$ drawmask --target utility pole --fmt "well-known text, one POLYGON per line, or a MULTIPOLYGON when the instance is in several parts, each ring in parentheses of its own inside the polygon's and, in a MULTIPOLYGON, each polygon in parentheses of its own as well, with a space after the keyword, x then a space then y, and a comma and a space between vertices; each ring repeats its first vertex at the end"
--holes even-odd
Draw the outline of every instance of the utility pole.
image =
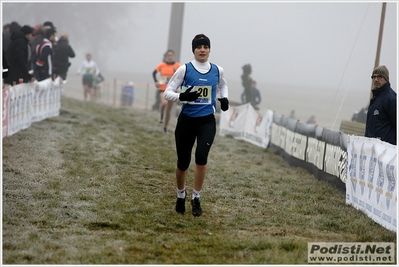
MULTIPOLYGON (((381 50, 381 46, 383 34, 384 25, 386 6, 386 2, 383 2, 382 4, 382 8, 380 22, 379 34, 378 38, 377 49, 374 67, 373 69, 379 66, 380 56, 381 50)), ((370 100, 372 97, 372 93, 370 90, 370 100)), ((371 84, 371 90, 373 87, 373 80, 371 84)))
POLYGON ((175 61, 180 62, 181 45, 182 37, 183 20, 184 10, 184 2, 177 2, 172 4, 171 16, 170 20, 169 35, 168 45, 167 49, 171 49, 174 50, 175 54, 175 61))

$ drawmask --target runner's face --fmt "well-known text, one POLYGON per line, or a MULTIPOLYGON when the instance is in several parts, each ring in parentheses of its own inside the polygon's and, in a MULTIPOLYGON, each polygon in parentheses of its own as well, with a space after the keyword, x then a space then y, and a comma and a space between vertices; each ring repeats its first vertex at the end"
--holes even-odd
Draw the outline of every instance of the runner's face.
POLYGON ((174 57, 175 57, 174 53, 170 52, 168 52, 166 56, 166 61, 169 62, 173 62, 174 61, 174 57))
POLYGON ((209 46, 205 45, 201 45, 197 47, 196 47, 194 51, 195 60, 197 60, 199 62, 203 63, 207 61, 208 61, 209 56, 210 52, 210 50, 209 46))

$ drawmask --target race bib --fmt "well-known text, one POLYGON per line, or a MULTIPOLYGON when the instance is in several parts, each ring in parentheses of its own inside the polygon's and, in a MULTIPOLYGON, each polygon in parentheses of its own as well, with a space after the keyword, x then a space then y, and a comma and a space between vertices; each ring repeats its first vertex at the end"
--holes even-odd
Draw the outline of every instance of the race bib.
POLYGON ((95 73, 95 69, 91 67, 87 67, 85 70, 85 73, 94 74, 95 73))
MULTIPOLYGON (((185 103, 197 105, 204 105, 211 104, 212 98, 212 86, 200 85, 198 86, 194 86, 192 90, 191 88, 191 92, 193 92, 195 91, 200 93, 200 95, 198 99, 194 101, 190 101, 190 102, 185 101, 182 103, 185 103)), ((182 86, 182 92, 185 92, 189 87, 182 86)))
POLYGON ((161 84, 168 84, 168 83, 171 78, 171 77, 166 76, 162 76, 159 78, 159 82, 158 80, 159 84, 163 85, 161 84))

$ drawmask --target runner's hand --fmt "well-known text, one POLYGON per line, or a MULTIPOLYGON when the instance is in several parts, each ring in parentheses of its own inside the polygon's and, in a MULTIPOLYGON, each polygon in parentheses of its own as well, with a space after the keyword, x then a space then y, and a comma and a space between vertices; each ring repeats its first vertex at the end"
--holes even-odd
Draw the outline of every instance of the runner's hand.
POLYGON ((193 86, 189 87, 184 93, 180 93, 179 98, 180 101, 195 101, 200 95, 200 93, 196 91, 192 92, 191 91, 193 88, 193 86))
POLYGON ((221 105, 221 109, 224 111, 227 111, 229 108, 229 102, 227 98, 218 98, 218 101, 219 99, 221 105))

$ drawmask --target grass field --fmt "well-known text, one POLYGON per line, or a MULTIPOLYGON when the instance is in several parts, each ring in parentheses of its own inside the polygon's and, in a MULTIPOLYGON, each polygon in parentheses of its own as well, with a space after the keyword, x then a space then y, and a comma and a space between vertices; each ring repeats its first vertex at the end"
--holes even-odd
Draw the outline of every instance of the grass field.
MULTIPOLYGON (((279 156, 269 149, 263 149, 242 141, 217 135, 209 157, 209 167, 201 197, 203 216, 192 217, 189 201, 185 202, 188 212, 183 216, 174 211, 176 196, 174 171, 176 158, 173 129, 175 117, 171 121, 170 131, 166 135, 158 121, 158 112, 110 107, 103 104, 89 103, 63 97, 60 116, 34 123, 27 129, 3 139, 3 254, 2 264, 307 264, 307 242, 396 242, 396 233, 387 230, 351 206, 345 204, 345 197, 329 184, 318 180, 300 168, 292 168, 279 156)), ((186 189, 191 192, 193 183, 191 165, 186 189)))

